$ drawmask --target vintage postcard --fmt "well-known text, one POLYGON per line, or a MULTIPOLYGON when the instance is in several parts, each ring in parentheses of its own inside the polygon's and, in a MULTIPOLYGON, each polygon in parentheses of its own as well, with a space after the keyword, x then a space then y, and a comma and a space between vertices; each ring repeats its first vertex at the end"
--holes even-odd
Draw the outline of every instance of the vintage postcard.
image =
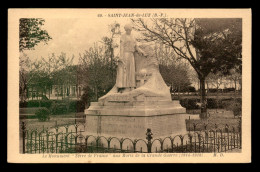
POLYGON ((251 13, 251 9, 88 9, 35 9, 8 9, 8 162, 23 163, 214 163, 251 163, 251 13))

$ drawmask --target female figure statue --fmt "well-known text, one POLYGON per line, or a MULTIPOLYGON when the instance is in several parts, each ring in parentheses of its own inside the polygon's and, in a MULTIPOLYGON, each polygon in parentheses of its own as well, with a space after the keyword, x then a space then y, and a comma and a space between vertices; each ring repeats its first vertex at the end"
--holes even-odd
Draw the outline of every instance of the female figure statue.
POLYGON ((136 86, 135 72, 135 69, 134 52, 137 51, 143 55, 144 56, 145 56, 143 51, 137 47, 135 39, 131 36, 132 27, 130 24, 126 24, 124 28, 126 32, 126 33, 121 36, 120 41, 120 54, 117 72, 116 85, 117 89, 118 87, 118 92, 122 92, 134 90, 136 86))

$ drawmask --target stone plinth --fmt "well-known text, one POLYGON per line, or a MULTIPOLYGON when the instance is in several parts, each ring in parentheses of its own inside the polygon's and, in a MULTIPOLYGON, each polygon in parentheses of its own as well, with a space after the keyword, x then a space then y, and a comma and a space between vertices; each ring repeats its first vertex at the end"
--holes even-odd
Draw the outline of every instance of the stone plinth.
POLYGON ((90 108, 85 110, 86 118, 86 131, 91 134, 97 135, 101 135, 111 137, 145 138, 145 133, 147 128, 151 128, 153 133, 154 133, 154 137, 161 137, 165 136, 181 134, 185 133, 186 130, 185 121, 186 118, 187 120, 186 109, 181 106, 178 101, 132 101, 122 100, 114 99, 117 101, 92 102, 90 108))
POLYGON ((86 115, 86 130, 88 134, 99 135, 110 137, 129 138, 136 139, 140 138, 145 139, 146 128, 151 128, 153 133, 154 138, 164 137, 168 136, 172 136, 186 133, 185 119, 189 118, 187 114, 168 114, 170 115, 165 115, 143 116, 127 116, 93 115, 86 115))

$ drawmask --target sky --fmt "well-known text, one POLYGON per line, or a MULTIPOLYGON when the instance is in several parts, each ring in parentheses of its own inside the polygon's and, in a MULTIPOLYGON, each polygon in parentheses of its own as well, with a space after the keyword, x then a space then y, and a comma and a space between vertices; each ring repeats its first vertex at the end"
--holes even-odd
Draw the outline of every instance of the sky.
MULTIPOLYGON (((28 57, 32 60, 40 59, 41 57, 46 58, 54 52, 57 56, 62 52, 66 53, 67 57, 72 57, 73 53, 75 56, 74 63, 78 62, 79 53, 83 53, 91 47, 96 42, 101 41, 102 37, 111 35, 110 34, 108 25, 117 22, 121 25, 121 32, 124 33, 124 28, 123 30, 124 25, 131 22, 130 19, 105 19, 89 20, 86 18, 74 18, 76 19, 68 18, 61 19, 51 18, 45 18, 45 24, 41 28, 46 30, 52 38, 47 44, 41 43, 35 46, 34 50, 27 50, 23 52, 28 55, 28 57)), ((136 33, 133 31, 133 36, 136 33)))

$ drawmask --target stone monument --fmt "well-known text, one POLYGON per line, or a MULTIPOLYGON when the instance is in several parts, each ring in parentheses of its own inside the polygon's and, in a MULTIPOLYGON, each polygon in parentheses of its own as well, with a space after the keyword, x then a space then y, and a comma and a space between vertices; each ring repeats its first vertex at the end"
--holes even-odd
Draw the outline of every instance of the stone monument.
POLYGON ((126 34, 121 36, 120 45, 120 55, 117 72, 117 78, 115 86, 103 97, 99 98, 98 102, 91 102, 90 107, 85 110, 86 118, 86 131, 95 134, 109 136, 136 138, 145 138, 145 133, 147 128, 151 128, 154 135, 154 137, 167 136, 174 134, 180 134, 186 131, 185 119, 182 115, 186 113, 186 109, 181 106, 178 100, 172 101, 169 88, 165 83, 159 71, 159 67, 158 62, 154 55, 154 51, 151 46, 143 45, 137 46, 134 39, 131 36, 131 27, 127 25, 125 26, 126 34))

